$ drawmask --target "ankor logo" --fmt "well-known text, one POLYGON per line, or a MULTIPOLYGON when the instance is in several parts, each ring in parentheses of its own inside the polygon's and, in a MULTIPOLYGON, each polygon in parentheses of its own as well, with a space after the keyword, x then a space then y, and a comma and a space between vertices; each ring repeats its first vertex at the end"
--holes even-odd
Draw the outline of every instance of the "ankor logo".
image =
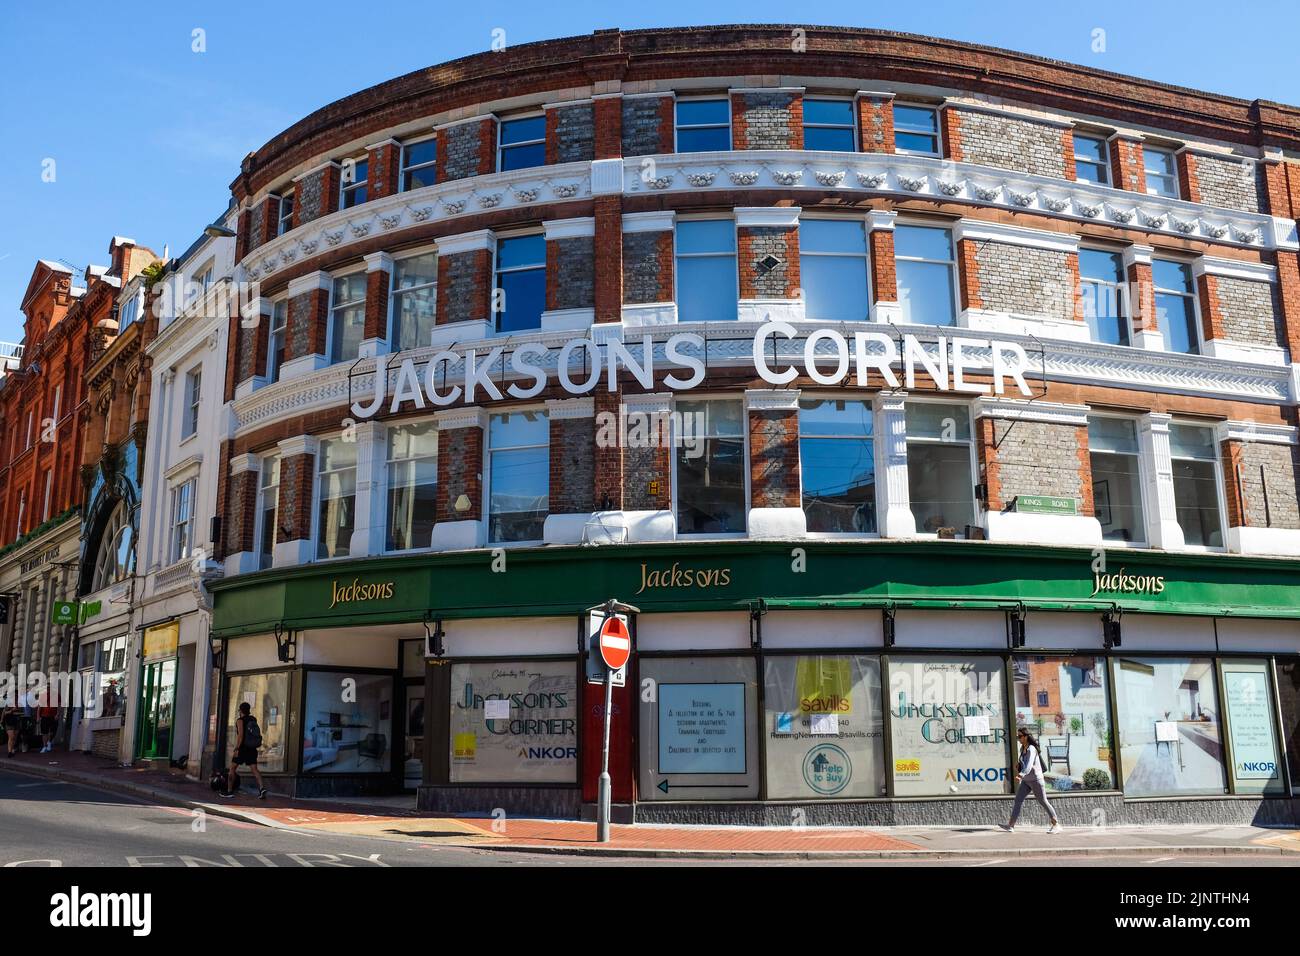
POLYGON ((148 936, 151 931, 151 893, 82 893, 75 884, 68 893, 56 893, 51 898, 50 925, 57 928, 80 928, 84 927, 109 928, 130 928, 135 937, 148 936))

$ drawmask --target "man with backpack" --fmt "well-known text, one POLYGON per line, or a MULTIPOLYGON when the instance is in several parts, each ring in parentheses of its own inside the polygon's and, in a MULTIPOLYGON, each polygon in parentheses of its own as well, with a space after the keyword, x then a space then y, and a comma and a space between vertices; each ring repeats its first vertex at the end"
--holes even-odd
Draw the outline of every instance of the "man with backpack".
MULTIPOLYGON (((228 780, 237 780, 239 764, 246 765, 255 778, 259 790, 258 799, 266 799, 267 793, 257 763, 257 752, 262 742, 262 734, 256 718, 251 715, 251 705, 245 701, 239 705, 240 716, 236 720, 237 738, 228 780)), ((233 789, 220 792, 222 797, 233 797, 236 793, 233 789)))

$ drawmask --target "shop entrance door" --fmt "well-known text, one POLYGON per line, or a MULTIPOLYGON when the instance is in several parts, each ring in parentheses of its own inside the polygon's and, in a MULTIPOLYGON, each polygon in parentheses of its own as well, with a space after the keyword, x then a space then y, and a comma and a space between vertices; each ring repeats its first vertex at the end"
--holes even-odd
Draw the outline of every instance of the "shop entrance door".
POLYGON ((176 683, 176 658, 145 664, 142 676, 139 720, 136 751, 137 759, 171 759, 176 683))

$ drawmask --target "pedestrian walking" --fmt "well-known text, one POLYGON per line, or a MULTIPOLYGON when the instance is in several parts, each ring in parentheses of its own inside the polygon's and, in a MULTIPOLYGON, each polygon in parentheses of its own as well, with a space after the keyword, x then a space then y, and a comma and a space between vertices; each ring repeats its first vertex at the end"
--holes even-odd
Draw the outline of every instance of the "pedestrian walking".
POLYGON ((1046 768, 1042 757, 1039 742, 1032 736, 1027 728, 1019 728, 1018 739, 1020 750, 1020 759, 1016 775, 1017 789, 1009 823, 999 826, 1008 833, 1014 830, 1026 797, 1031 793, 1048 814, 1051 821, 1050 833, 1060 833, 1061 829, 1056 812, 1046 797, 1044 772, 1046 768))
POLYGON ((248 767, 256 780, 259 791, 259 799, 265 799, 267 794, 257 763, 258 756, 257 752, 262 742, 262 735, 256 718, 252 716, 250 704, 245 701, 239 705, 240 716, 236 720, 237 738, 228 780, 232 781, 231 789, 222 792, 221 797, 234 797, 233 781, 238 777, 238 767, 242 764, 248 767))
POLYGON ((3 725, 7 740, 7 756, 11 758, 15 756, 18 744, 18 735, 21 724, 21 712, 16 706, 4 706, 0 711, 0 721, 3 725))

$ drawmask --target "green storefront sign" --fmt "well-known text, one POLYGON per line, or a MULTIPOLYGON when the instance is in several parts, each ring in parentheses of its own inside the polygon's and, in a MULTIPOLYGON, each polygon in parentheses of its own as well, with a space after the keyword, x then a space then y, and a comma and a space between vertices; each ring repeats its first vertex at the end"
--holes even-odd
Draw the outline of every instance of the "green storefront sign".
POLYGON ((375 558, 267 571, 214 582, 214 635, 221 637, 270 632, 278 624, 293 629, 418 621, 428 615, 449 618, 571 615, 613 595, 649 612, 747 609, 759 601, 772 608, 867 607, 994 608, 1020 605, 1047 610, 1103 610, 1116 606, 1133 612, 1300 619, 1300 561, 1222 555, 1125 553, 1102 568, 1091 550, 955 541, 806 542, 708 542, 592 548, 550 548, 510 553, 505 563, 494 562, 491 552, 375 558))
POLYGON ((75 601, 54 601, 51 610, 51 623, 58 625, 73 625, 79 623, 79 603, 75 601))

